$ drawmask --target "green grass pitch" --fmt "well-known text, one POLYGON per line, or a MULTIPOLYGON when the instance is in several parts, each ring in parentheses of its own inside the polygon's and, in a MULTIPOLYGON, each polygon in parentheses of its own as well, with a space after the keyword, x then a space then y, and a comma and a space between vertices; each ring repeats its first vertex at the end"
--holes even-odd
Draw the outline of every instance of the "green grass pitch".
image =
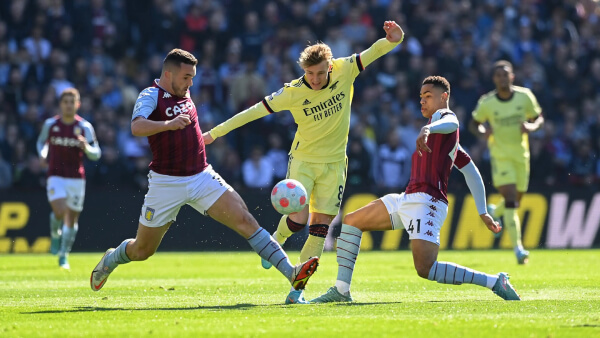
MULTIPOLYGON (((89 274, 103 254, 76 253, 70 256, 72 271, 59 271, 56 257, 48 255, 0 255, 0 337, 56 336, 135 337, 140 336, 169 337, 229 337, 233 336, 304 337, 560 337, 600 337, 600 250, 532 250, 530 265, 518 266, 511 251, 490 251, 443 251, 438 258, 442 261, 450 261, 489 273, 505 271, 511 274, 511 281, 523 298, 522 302, 506 302, 487 289, 472 285, 441 285, 416 276, 409 251, 364 252, 359 256, 351 292, 356 302, 350 304, 282 305, 290 285, 275 269, 262 270, 258 256, 252 252, 200 253, 158 253, 146 261, 121 266, 110 276, 105 287, 99 292, 90 291, 89 274)), ((323 293, 334 283, 337 271, 335 253, 324 253, 319 269, 307 286, 306 297, 311 299, 323 293)), ((292 252, 292 262, 298 258, 298 252, 292 252)))

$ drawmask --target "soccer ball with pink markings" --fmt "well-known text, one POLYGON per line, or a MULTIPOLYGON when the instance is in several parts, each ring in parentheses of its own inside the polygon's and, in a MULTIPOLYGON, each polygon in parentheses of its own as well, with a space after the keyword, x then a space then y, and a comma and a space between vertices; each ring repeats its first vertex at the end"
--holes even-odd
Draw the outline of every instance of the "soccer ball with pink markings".
POLYGON ((307 199, 307 194, 306 190, 300 182, 292 179, 285 179, 275 185, 271 193, 271 201, 274 208, 280 213, 286 215, 300 211, 305 207, 307 199))

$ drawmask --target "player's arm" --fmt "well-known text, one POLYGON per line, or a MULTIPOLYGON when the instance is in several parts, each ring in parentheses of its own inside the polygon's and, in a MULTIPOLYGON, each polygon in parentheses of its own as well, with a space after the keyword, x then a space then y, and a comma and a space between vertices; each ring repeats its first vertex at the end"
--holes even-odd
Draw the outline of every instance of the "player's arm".
POLYGON ((133 135, 138 137, 149 136, 165 131, 183 129, 192 122, 188 114, 181 114, 171 120, 163 121, 153 121, 143 117, 139 116, 134 119, 131 124, 131 130, 133 135))
POLYGON ((492 128, 484 124, 486 120, 485 112, 485 108, 483 102, 483 98, 480 98, 477 105, 475 109, 472 113, 472 118, 469 124, 468 128, 470 132, 479 138, 486 139, 492 134, 492 128))
POLYGON ((544 119, 542 115, 541 114, 531 121, 527 121, 523 122, 521 128, 522 132, 526 133, 530 133, 535 131, 539 129, 544 123, 544 119))
POLYGON ((433 122, 423 127, 422 128, 417 138, 416 142, 416 146, 419 156, 422 156, 422 151, 425 151, 431 153, 431 149, 427 145, 427 141, 428 137, 431 133, 448 134, 454 132, 458 129, 459 123, 456 115, 448 111, 437 111, 432 117, 433 122))
POLYGON ((534 94, 527 88, 524 93, 528 99, 525 112, 526 112, 526 117, 529 121, 524 121, 521 126, 521 131, 525 133, 530 133, 535 131, 542 127, 544 120, 541 107, 538 102, 534 94))
POLYGON ((231 131, 240 127, 248 123, 263 117, 271 113, 275 112, 267 101, 273 101, 277 94, 282 92, 283 88, 276 93, 274 93, 264 99, 260 102, 245 110, 239 113, 222 123, 216 126, 208 132, 203 133, 203 137, 205 144, 210 144, 217 138, 225 135, 231 131))
POLYGON ((459 171, 463 174, 468 187, 474 199, 478 213, 484 223, 492 232, 497 233, 501 231, 501 226, 496 222, 492 218, 487 212, 486 197, 485 187, 480 172, 469 156, 459 144, 458 146, 455 163, 455 165, 459 171))
POLYGON ((36 142, 36 146, 39 157, 44 160, 47 159, 48 154, 48 150, 47 139, 48 139, 51 122, 50 120, 47 120, 44 124, 36 142))
POLYGON ((392 50, 404 40, 404 33, 400 26, 394 21, 385 21, 383 27, 383 28, 386 33, 386 37, 378 40, 370 47, 364 51, 357 57, 357 61, 362 68, 364 68, 380 57, 386 54, 392 50))
POLYGON ((492 127, 488 124, 479 121, 474 118, 470 121, 468 128, 470 132, 479 138, 483 139, 487 139, 493 132, 493 131, 492 127))
POLYGON ((137 98, 132 116, 131 129, 132 134, 139 137, 150 136, 165 131, 183 129, 192 122, 188 114, 179 114, 174 119, 165 121, 157 121, 149 120, 148 117, 153 113, 157 106, 158 96, 158 88, 150 87, 143 90, 137 98))
POLYGON ((101 156, 101 150, 97 140, 93 126, 89 123, 85 123, 83 127, 84 135, 79 135, 79 139, 82 145, 82 148, 89 159, 94 161, 98 160, 101 156))

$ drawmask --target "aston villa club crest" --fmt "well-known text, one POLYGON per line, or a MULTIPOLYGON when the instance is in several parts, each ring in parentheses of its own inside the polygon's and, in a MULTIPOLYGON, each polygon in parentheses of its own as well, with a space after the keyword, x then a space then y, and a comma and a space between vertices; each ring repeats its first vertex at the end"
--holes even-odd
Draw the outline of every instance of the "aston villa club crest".
POLYGON ((82 130, 79 126, 75 126, 73 131, 76 136, 78 136, 82 134, 82 130))
POLYGON ((147 221, 151 221, 152 220, 155 213, 155 210, 153 208, 147 207, 146 208, 145 214, 145 218, 147 221))

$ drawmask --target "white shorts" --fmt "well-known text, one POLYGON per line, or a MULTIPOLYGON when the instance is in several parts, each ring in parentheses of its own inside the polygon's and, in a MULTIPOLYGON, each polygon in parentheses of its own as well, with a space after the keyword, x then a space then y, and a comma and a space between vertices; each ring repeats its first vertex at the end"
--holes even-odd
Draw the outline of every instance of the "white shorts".
POLYGON ((85 194, 85 179, 79 178, 68 178, 57 176, 50 176, 47 180, 47 193, 48 201, 52 202, 57 199, 66 198, 66 204, 69 209, 80 213, 83 209, 85 194))
POLYGON ((183 205, 188 204, 202 214, 206 215, 208 210, 226 190, 234 191, 212 168, 212 166, 208 166, 205 170, 195 175, 182 177, 178 176, 172 176, 159 174, 151 170, 148 175, 149 181, 149 188, 143 204, 139 221, 142 224, 149 227, 160 227, 168 223, 176 220, 176 216, 183 205))
POLYGON ((410 240, 417 239, 425 240, 440 245, 440 231, 446 217, 448 209, 447 204, 425 193, 417 193, 407 194, 403 193, 401 194, 388 194, 381 198, 387 209, 394 230, 404 227, 408 233, 410 240))

